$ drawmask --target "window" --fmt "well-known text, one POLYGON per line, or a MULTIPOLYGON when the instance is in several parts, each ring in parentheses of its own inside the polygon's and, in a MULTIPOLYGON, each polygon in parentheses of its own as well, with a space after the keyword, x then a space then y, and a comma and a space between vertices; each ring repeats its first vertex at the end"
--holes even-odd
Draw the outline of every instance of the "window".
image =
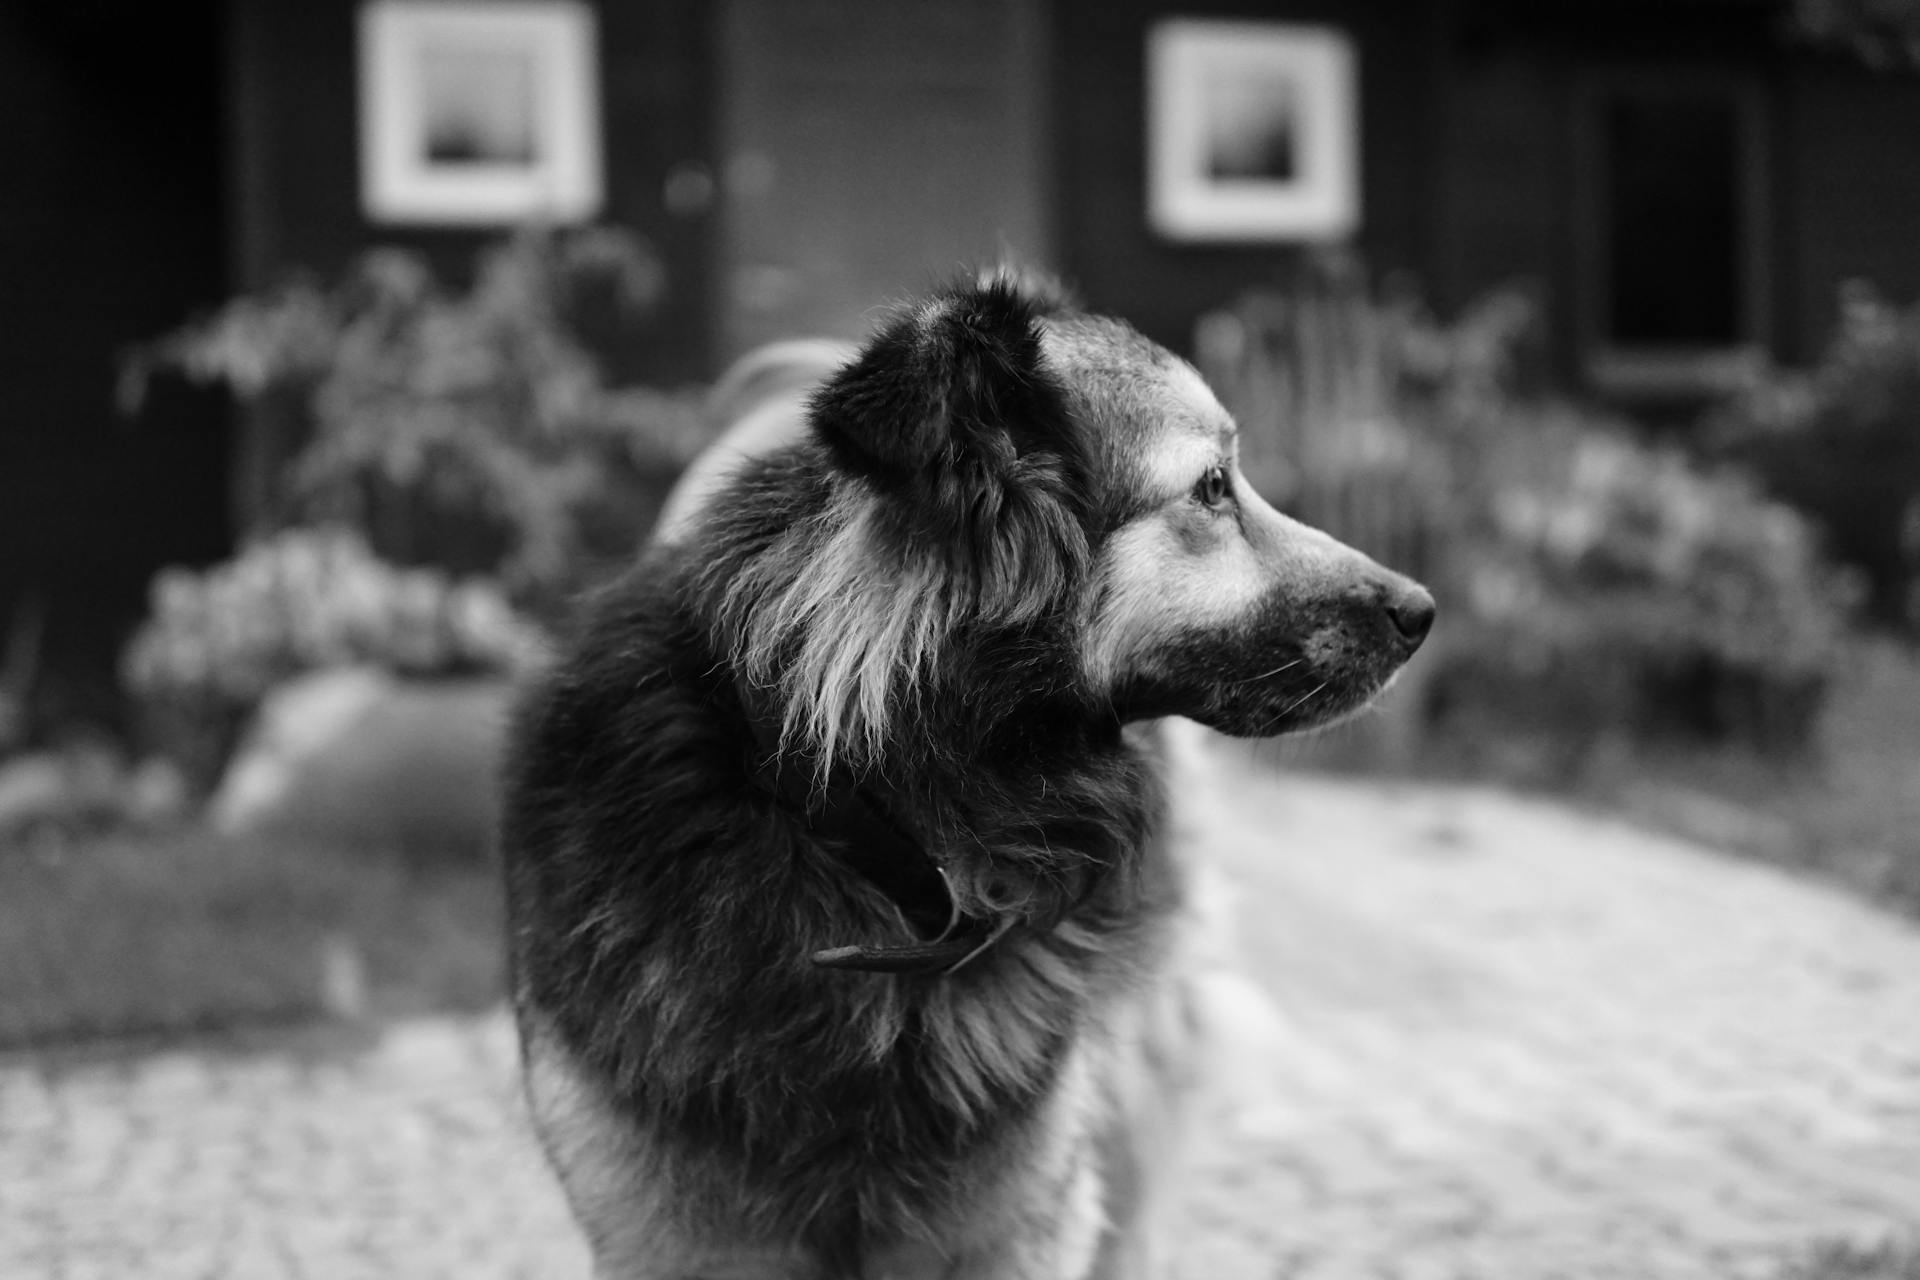
POLYGON ((595 215, 602 203, 595 11, 580 0, 372 0, 360 10, 362 208, 375 222, 486 225, 528 220, 579 221, 595 215))
POLYGON ((1360 220, 1357 53, 1352 37, 1338 27, 1180 18, 1161 21, 1152 28, 1148 42, 1148 216, 1155 230, 1170 240, 1196 242, 1341 241, 1351 236, 1360 220))
POLYGON ((1730 78, 1678 76, 1608 78, 1591 86, 1583 107, 1583 191, 1581 196, 1583 361, 1588 378, 1600 390, 1628 394, 1703 394, 1733 386, 1763 357, 1767 309, 1760 103, 1757 94, 1730 78))

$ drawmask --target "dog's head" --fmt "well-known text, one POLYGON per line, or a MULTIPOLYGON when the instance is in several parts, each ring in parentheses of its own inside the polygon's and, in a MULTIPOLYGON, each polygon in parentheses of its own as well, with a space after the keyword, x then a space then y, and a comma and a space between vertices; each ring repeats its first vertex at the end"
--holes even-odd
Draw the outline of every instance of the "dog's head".
POLYGON ((983 673, 1030 684, 1034 698, 1122 721, 1178 713, 1235 735, 1270 735, 1326 724, 1365 704, 1421 644, 1433 619, 1433 601, 1421 587, 1267 505, 1239 472, 1234 422, 1192 366, 1117 320, 1082 313, 1049 287, 1003 273, 943 292, 895 317, 813 395, 809 409, 821 501, 794 517, 728 585, 722 619, 749 678, 783 692, 788 732, 825 756, 882 743, 897 709, 930 697, 971 696, 983 673))

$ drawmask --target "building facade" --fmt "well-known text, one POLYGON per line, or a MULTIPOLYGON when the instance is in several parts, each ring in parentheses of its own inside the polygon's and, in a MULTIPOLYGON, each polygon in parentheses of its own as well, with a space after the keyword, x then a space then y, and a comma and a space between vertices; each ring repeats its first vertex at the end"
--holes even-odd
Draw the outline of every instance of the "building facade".
POLYGON ((409 9, 407 0, 23 1, 0 11, 0 173, 0 282, 13 305, 0 363, 0 615, 35 593, 78 647, 108 651, 157 564, 216 556, 228 541, 232 437, 213 398, 164 387, 132 425, 113 411, 116 354, 226 297, 300 268, 328 274, 373 243, 415 246, 456 277, 478 246, 512 226, 512 190, 558 153, 593 169, 570 213, 637 229, 666 265, 666 300, 608 344, 616 377, 670 383, 704 378, 751 344, 792 333, 858 333, 878 305, 979 260, 1013 256, 1054 266, 1095 306, 1127 315, 1158 340, 1186 348, 1199 315, 1289 273, 1302 254, 1337 244, 1414 283, 1444 313, 1495 287, 1522 287, 1538 300, 1552 366, 1572 386, 1633 403, 1710 397, 1762 360, 1807 361, 1820 349, 1841 283, 1865 277, 1900 299, 1920 292, 1920 76, 1795 41, 1781 0, 1216 0, 1201 7, 1151 0, 478 0, 457 12, 558 11, 582 35, 592 88, 585 118, 550 136, 543 77, 575 76, 537 40, 427 33, 398 108, 371 106, 369 11, 409 9), (368 199, 369 151, 392 130, 421 129, 412 177, 455 202, 421 215, 368 199), (498 191, 462 181, 482 170, 505 175, 498 191), (524 88, 524 114, 488 84, 524 88))

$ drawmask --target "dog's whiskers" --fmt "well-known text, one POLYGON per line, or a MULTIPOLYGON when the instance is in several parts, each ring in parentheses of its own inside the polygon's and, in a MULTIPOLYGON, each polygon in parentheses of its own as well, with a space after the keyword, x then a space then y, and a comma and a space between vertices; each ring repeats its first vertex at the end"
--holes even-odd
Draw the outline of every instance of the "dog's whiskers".
POLYGON ((1283 716, 1288 715, 1302 707, 1315 696, 1326 688, 1329 682, 1324 681, 1286 707, 1281 714, 1283 716))
POLYGON ((1299 665, 1304 659, 1295 659, 1271 670, 1236 682, 1237 683, 1252 683, 1267 679, 1299 665))

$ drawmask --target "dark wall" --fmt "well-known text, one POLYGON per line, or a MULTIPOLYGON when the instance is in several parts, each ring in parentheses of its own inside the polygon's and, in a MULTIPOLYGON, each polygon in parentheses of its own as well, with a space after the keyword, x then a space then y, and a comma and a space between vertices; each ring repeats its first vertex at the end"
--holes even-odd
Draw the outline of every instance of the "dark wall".
MULTIPOLYGON (((1548 5, 1526 0, 1453 0, 1442 47, 1448 70, 1441 128, 1440 179, 1434 210, 1440 254, 1432 266, 1433 297, 1450 311, 1491 290, 1517 285, 1541 306, 1545 344, 1557 373, 1573 383, 1582 378, 1581 341, 1601 328, 1600 283, 1604 230, 1595 96, 1603 86, 1636 83, 1713 84, 1758 103, 1759 148, 1766 151, 1775 126, 1772 99, 1779 68, 1787 57, 1773 9, 1762 0, 1687 3, 1682 0, 1576 0, 1548 5)), ((1772 300, 1762 336, 1777 339, 1780 327, 1779 247, 1786 233, 1777 210, 1780 169, 1770 162, 1761 174, 1756 213, 1762 221, 1763 294, 1772 300)))
MULTIPOLYGON (((255 287, 296 266, 332 274, 370 244, 400 245, 424 252, 446 280, 464 280, 477 250, 501 231, 373 225, 362 216, 359 198, 355 4, 350 0, 250 0, 236 6, 234 72, 239 111, 236 239, 240 278, 255 287)), ((667 296, 654 315, 595 336, 615 378, 665 383, 701 378, 711 372, 712 229, 706 216, 673 216, 662 199, 666 175, 676 163, 711 164, 712 7, 697 0, 605 0, 598 8, 606 204, 600 220, 632 228, 647 238, 666 267, 667 296)))
POLYGON ((1833 327, 1837 287, 1851 277, 1871 280, 1901 301, 1920 296, 1920 74, 1871 70, 1841 54, 1808 49, 1784 35, 1775 9, 1758 3, 1548 6, 1525 0, 1460 0, 1450 30, 1438 213, 1441 254, 1429 273, 1438 299, 1451 306, 1511 279, 1529 284, 1546 306, 1562 371, 1574 369, 1582 224, 1578 92, 1584 78, 1638 68, 1663 73, 1718 75, 1751 91, 1761 132, 1767 337, 1777 358, 1795 364, 1815 358, 1833 327))
POLYGON ((1351 30, 1358 46, 1362 147, 1360 248, 1378 271, 1424 267, 1435 258, 1430 210, 1436 137, 1437 6, 1405 0, 1282 0, 1268 3, 1222 0, 1200 11, 1159 0, 1058 0, 1053 39, 1057 225, 1053 238, 1063 269, 1094 307, 1124 313, 1149 335, 1180 350, 1190 347, 1194 318, 1257 284, 1284 278, 1299 251, 1286 245, 1180 244, 1162 239, 1147 226, 1145 174, 1145 53, 1148 27, 1161 17, 1196 16, 1329 23, 1351 30))
POLYGON ((1778 6, 1759 0, 1689 3, 1672 0, 1355 0, 1222 0, 1195 11, 1160 0, 1059 0, 1054 9, 1055 241, 1063 268, 1095 306, 1126 313, 1154 337, 1184 350, 1196 316, 1251 286, 1285 278, 1299 250, 1282 245, 1168 243, 1150 230, 1145 213, 1144 64, 1146 31, 1157 18, 1179 15, 1333 23, 1353 32, 1360 52, 1363 224, 1356 243, 1378 275, 1405 269, 1444 314, 1491 289, 1518 284, 1543 306, 1547 352, 1562 377, 1578 379, 1582 329, 1590 327, 1597 214, 1584 158, 1594 145, 1582 92, 1622 76, 1714 77, 1750 96, 1766 161, 1756 180, 1762 229, 1764 333, 1778 357, 1798 363, 1816 356, 1834 321, 1836 288, 1848 278, 1868 278, 1902 301, 1920 292, 1920 74, 1874 72, 1842 56, 1795 46, 1780 28, 1778 6))
POLYGON ((1566 331, 1573 322, 1567 282, 1573 270, 1570 190, 1574 184, 1565 61, 1555 56, 1465 52, 1456 63, 1438 154, 1444 157, 1431 211, 1438 231, 1436 256, 1426 274, 1435 302, 1450 312, 1493 288, 1522 287, 1544 307, 1553 327, 1566 331))
POLYGON ((1546 306, 1562 368, 1570 371, 1577 323, 1582 139, 1576 116, 1582 77, 1626 68, 1722 73, 1754 91, 1765 158, 1761 181, 1769 339, 1777 359, 1800 364, 1816 358, 1834 323, 1838 287, 1851 278, 1870 280, 1901 301, 1920 297, 1920 74, 1871 71, 1843 58, 1819 55, 1759 36, 1750 25, 1738 25, 1717 45, 1679 40, 1657 48, 1595 34, 1578 41, 1525 29, 1456 44, 1436 214, 1442 223, 1441 254, 1429 273, 1438 301, 1451 306, 1511 280, 1529 286, 1546 306))
POLYGON ((137 419, 122 418, 113 405, 119 353, 217 302, 225 291, 219 24, 216 4, 91 3, 0 6, 0 298, 0 627, 32 596, 47 609, 46 659, 62 683, 98 689, 109 683, 118 643, 142 611, 147 578, 161 564, 213 560, 227 547, 228 430, 220 401, 173 386, 160 388, 137 419))
POLYGON ((1920 74, 1871 73, 1840 62, 1807 60, 1786 80, 1781 103, 1783 123, 1779 151, 1786 172, 1781 208, 1789 236, 1783 263, 1784 355, 1801 362, 1816 358, 1835 321, 1839 285, 1855 277, 1873 282, 1899 302, 1920 301, 1920 74))

